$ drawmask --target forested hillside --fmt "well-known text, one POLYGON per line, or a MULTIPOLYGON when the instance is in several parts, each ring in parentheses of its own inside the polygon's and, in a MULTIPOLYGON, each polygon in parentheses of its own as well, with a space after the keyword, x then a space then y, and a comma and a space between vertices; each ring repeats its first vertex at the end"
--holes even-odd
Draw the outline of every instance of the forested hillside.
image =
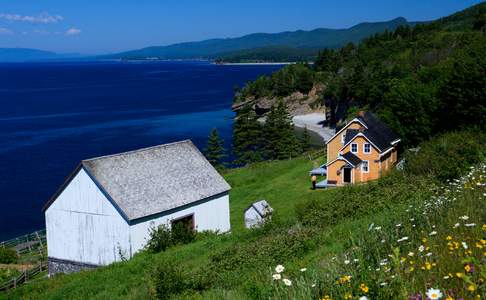
MULTIPOLYGON (((413 27, 400 26, 394 30, 373 35, 357 45, 350 43, 337 50, 325 49, 320 52, 314 65, 299 64, 287 66, 269 77, 261 77, 243 87, 235 97, 235 104, 239 104, 238 119, 255 120, 260 112, 255 109, 261 99, 281 99, 295 92, 308 93, 311 88, 317 84, 321 84, 325 87, 320 93, 319 99, 310 105, 327 109, 331 125, 338 126, 347 117, 359 110, 373 111, 397 133, 402 137, 403 145, 410 146, 425 140, 438 133, 471 126, 486 128, 486 3, 482 3, 455 14, 426 24, 419 24, 413 27)), ((251 151, 258 151, 259 145, 253 145, 251 151)), ((253 136, 247 134, 246 139, 256 140, 253 136)), ((252 129, 256 137, 259 130, 252 129)), ((238 140, 238 131, 234 138, 238 140)))

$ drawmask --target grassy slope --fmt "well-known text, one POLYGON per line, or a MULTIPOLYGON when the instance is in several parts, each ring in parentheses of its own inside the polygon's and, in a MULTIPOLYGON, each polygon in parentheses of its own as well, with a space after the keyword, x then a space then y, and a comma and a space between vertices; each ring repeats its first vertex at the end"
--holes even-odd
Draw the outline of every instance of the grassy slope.
POLYGON ((167 252, 152 256, 145 254, 137 255, 129 262, 115 264, 99 270, 66 276, 62 275, 50 280, 39 280, 14 291, 8 295, 0 295, 0 299, 3 297, 39 299, 45 298, 54 299, 63 299, 69 295, 69 299, 85 299, 86 297, 102 299, 107 298, 147 298, 149 291, 147 283, 148 276, 147 271, 157 261, 169 255, 189 268, 199 268, 208 262, 208 255, 215 249, 221 248, 232 243, 245 234, 243 220, 243 211, 252 202, 259 199, 266 199, 281 217, 291 221, 295 218, 293 213, 296 202, 314 198, 326 192, 322 191, 311 191, 308 171, 314 166, 306 157, 293 160, 263 163, 244 168, 227 171, 224 175, 233 188, 230 195, 231 207, 231 220, 233 236, 212 237, 201 240, 189 245, 172 248, 167 252))

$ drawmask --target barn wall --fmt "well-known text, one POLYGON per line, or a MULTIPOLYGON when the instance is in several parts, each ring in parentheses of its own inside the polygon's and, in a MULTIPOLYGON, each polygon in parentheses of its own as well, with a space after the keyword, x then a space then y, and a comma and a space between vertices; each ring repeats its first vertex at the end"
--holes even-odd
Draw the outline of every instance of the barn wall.
POLYGON ((135 222, 130 227, 130 236, 133 253, 143 248, 147 242, 150 228, 156 227, 163 224, 170 226, 171 220, 177 219, 186 216, 193 214, 194 216, 194 224, 197 231, 211 231, 228 232, 230 228, 229 197, 228 193, 224 194, 205 202, 201 202, 173 211, 171 211, 167 214, 159 215, 154 218, 140 222, 135 222))
POLYGON ((120 251, 128 258, 130 254, 129 241, 129 226, 84 170, 80 169, 78 173, 57 198, 45 212, 48 249, 48 256, 55 259, 95 265, 105 265, 120 260, 120 251))

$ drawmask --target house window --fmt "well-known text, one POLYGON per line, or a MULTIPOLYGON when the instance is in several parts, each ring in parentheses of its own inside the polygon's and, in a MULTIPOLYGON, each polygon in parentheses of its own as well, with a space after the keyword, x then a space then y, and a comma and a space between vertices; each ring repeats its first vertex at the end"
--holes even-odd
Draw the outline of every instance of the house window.
POLYGON ((369 173, 369 162, 365 160, 363 161, 362 161, 361 165, 361 169, 363 173, 369 173))
POLYGON ((344 134, 342 134, 341 137, 341 142, 344 146, 345 140, 346 135, 344 134))
POLYGON ((351 152, 354 153, 358 153, 358 144, 354 143, 352 143, 351 146, 351 152))
POLYGON ((371 145, 369 143, 365 143, 364 145, 363 143, 363 152, 366 153, 371 153, 371 145))

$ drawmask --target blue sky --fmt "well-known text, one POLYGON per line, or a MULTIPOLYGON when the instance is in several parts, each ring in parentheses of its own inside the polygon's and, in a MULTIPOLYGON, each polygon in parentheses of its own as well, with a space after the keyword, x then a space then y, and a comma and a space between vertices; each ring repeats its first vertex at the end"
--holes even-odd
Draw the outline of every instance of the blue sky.
POLYGON ((367 0, 360 1, 338 0, 239 0, 61 0, 0 0, 0 47, 20 47, 35 48, 60 52, 74 52, 86 54, 108 53, 150 46, 220 37, 234 37, 257 32, 276 32, 302 29, 307 30, 320 27, 335 28, 343 28, 367 21, 383 21, 402 16, 412 21, 431 20, 465 8, 482 1, 464 0, 367 0))

